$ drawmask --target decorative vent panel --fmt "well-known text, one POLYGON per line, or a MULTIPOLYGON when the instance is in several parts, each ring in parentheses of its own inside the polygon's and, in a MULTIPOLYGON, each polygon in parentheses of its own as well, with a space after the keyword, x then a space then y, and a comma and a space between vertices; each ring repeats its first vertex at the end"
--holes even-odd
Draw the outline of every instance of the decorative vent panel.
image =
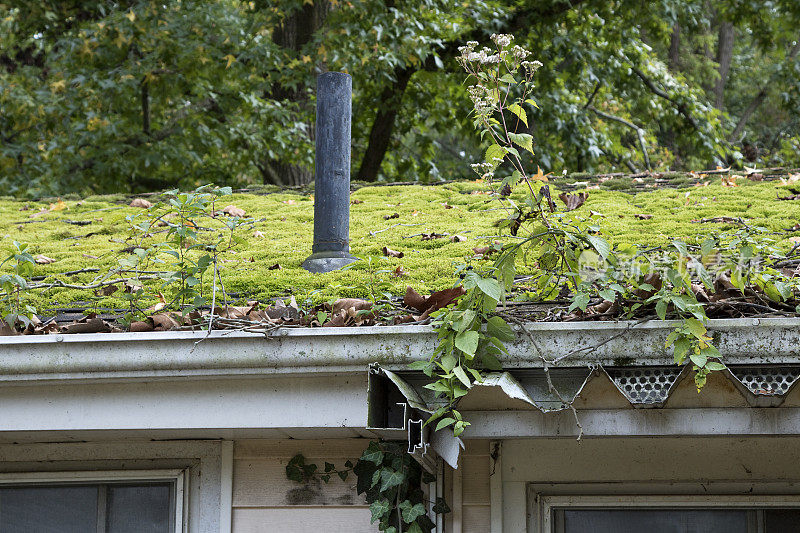
POLYGON ((800 376, 800 367, 768 367, 731 367, 730 370, 741 383, 746 386, 749 391, 756 395, 767 396, 780 396, 785 395, 800 376))
POLYGON ((647 405, 657 405, 666 401, 673 386, 678 379, 682 371, 680 367, 653 367, 649 368, 606 368, 607 372, 619 389, 632 404, 647 405))

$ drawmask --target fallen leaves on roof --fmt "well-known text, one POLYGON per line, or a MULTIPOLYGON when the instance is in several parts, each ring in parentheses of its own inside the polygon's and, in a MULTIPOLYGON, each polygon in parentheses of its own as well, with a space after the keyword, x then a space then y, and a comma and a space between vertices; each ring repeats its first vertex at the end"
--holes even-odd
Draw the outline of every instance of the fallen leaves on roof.
POLYGON ((130 202, 129 206, 139 208, 148 209, 152 207, 152 203, 145 199, 139 198, 135 198, 130 202))

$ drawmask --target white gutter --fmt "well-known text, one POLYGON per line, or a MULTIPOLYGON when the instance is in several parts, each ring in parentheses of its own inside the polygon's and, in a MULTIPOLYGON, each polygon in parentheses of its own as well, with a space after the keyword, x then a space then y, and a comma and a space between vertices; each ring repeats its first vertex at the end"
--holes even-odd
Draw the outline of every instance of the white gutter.
MULTIPOLYGON (((157 378, 288 373, 364 373, 370 363, 377 362, 384 368, 402 370, 409 362, 425 358, 436 348, 436 334, 430 326, 401 326, 338 328, 282 328, 267 336, 239 331, 187 332, 113 333, 0 337, 0 381, 13 381, 115 378, 157 378)), ((505 368, 534 368, 542 365, 537 355, 540 348, 551 359, 564 358, 562 366, 581 367, 599 364, 610 366, 645 365, 674 365, 670 348, 665 348, 664 339, 677 323, 673 321, 652 321, 640 323, 620 321, 610 322, 535 323, 525 326, 537 342, 533 345, 522 332, 509 347, 509 354, 503 362, 505 368)), ((775 364, 800 363, 800 318, 710 319, 709 326, 726 364, 775 364)))

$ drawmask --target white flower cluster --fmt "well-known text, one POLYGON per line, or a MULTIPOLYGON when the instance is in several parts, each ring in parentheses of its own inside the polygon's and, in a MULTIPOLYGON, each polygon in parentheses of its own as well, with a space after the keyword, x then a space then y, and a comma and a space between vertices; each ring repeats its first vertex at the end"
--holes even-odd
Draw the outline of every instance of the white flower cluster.
POLYGON ((500 48, 504 48, 510 45, 513 39, 513 35, 505 34, 493 34, 490 39, 500 48))
POLYGON ((532 61, 522 61, 522 65, 525 69, 528 78, 531 78, 534 74, 543 64, 537 60, 532 61))
POLYGON ((480 50, 474 50, 478 44, 476 41, 469 41, 466 45, 458 48, 461 55, 459 58, 462 64, 476 62, 480 64, 491 64, 500 62, 500 55, 494 54, 492 50, 485 47, 480 50))
POLYGON ((480 115, 486 115, 494 109, 494 101, 488 89, 482 85, 472 85, 467 88, 470 99, 473 101, 475 112, 480 115))
POLYGON ((476 163, 470 165, 473 170, 479 175, 481 179, 487 180, 491 180, 493 176, 494 165, 485 161, 484 163, 476 163))
POLYGON ((531 52, 520 46, 516 45, 511 49, 511 53, 514 58, 521 60, 525 60, 529 56, 531 52))

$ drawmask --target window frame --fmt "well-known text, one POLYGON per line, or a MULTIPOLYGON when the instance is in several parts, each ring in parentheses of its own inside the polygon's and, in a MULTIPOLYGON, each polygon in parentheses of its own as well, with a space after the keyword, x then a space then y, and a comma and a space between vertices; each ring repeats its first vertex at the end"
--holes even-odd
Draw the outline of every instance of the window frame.
POLYGON ((559 533, 554 518, 554 511, 566 509, 592 509, 603 510, 628 509, 637 507, 650 509, 671 508, 703 509, 718 508, 734 509, 739 508, 800 508, 800 495, 699 495, 695 494, 667 495, 662 494, 652 495, 539 495, 540 515, 540 532, 545 533, 559 533))
POLYGON ((63 485, 80 485, 125 483, 138 482, 160 482, 169 481, 174 483, 174 504, 172 525, 174 533, 184 533, 186 529, 185 513, 188 508, 187 477, 187 469, 160 469, 156 470, 114 470, 80 471, 34 472, 0 473, 0 487, 33 485, 38 486, 63 485))

